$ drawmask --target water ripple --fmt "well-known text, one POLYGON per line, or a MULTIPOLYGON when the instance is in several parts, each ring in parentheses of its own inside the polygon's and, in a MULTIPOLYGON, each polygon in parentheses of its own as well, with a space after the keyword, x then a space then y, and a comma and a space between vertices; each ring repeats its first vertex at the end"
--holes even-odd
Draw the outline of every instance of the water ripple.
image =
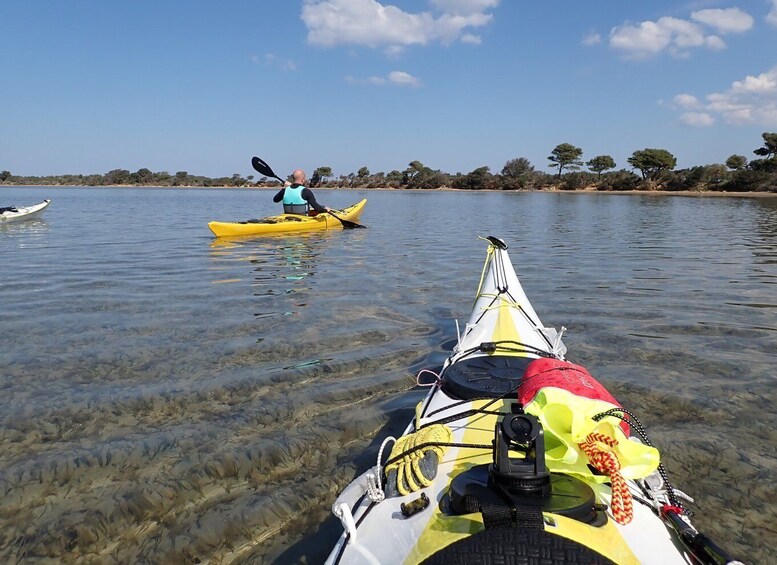
POLYGON ((362 220, 370 229, 272 237, 213 239, 206 229, 207 220, 254 217, 271 206, 268 190, 4 189, 5 196, 29 203, 49 196, 54 201, 42 220, 0 228, 0 250, 14 265, 0 272, 0 328, 0 561, 11 563, 109 562, 321 562, 339 534, 339 523, 327 513, 340 488, 375 461, 381 437, 402 431, 424 391, 412 387, 421 368, 438 368, 456 340, 456 324, 469 314, 485 249, 478 236, 495 234, 505 239, 528 296, 547 325, 566 326, 570 360, 583 364, 645 422, 679 488, 692 492, 698 502, 697 524, 722 545, 764 563, 775 559, 772 486, 777 480, 777 394, 773 353, 777 348, 773 287, 777 278, 777 200, 604 195, 329 191, 321 199, 340 207, 366 196, 370 201, 362 220))

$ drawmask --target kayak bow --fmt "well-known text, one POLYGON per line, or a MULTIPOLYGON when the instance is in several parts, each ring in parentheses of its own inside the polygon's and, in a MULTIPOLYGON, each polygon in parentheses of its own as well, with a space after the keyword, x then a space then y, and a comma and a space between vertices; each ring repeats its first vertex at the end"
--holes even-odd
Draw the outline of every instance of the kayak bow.
POLYGON ((569 563, 736 563, 734 559, 694 528, 680 499, 691 500, 670 484, 656 448, 652 447, 639 421, 582 367, 566 361, 560 332, 543 325, 525 294, 501 239, 489 237, 486 261, 470 318, 451 353, 401 438, 384 440, 376 465, 355 479, 334 502, 333 511, 345 528, 327 563, 569 563))

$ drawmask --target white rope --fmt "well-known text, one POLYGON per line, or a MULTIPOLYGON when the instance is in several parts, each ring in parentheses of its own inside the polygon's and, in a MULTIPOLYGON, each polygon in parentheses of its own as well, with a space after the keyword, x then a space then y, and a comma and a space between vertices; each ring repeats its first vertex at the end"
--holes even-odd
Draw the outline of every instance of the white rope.
POLYGON ((377 503, 385 500, 385 494, 381 487, 380 480, 380 472, 376 473, 371 473, 367 475, 367 491, 366 493, 370 500, 377 503))
POLYGON ((371 499, 377 502, 381 501, 385 499, 385 494, 382 489, 381 479, 382 473, 382 462, 383 454, 384 450, 389 442, 393 442, 396 443, 396 438, 392 436, 389 436, 383 440, 378 453, 377 463, 374 469, 376 471, 375 473, 377 485, 377 489, 380 493, 380 500, 376 500, 371 497, 371 499))

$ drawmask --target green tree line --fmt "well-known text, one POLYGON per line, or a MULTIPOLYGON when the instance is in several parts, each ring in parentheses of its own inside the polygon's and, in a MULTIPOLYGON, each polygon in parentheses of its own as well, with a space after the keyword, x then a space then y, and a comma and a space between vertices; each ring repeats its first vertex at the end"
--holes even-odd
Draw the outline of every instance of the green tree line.
MULTIPOLYGON (((558 144, 547 158, 553 174, 537 170, 527 158, 520 157, 507 161, 500 172, 492 173, 487 165, 466 173, 452 174, 430 168, 418 161, 411 161, 404 170, 372 173, 364 166, 355 173, 335 177, 330 166, 317 167, 310 177, 311 187, 350 188, 440 189, 447 188, 471 190, 539 190, 544 189, 617 191, 640 190, 751 192, 756 191, 777 192, 777 133, 764 132, 763 145, 752 151, 756 158, 749 160, 743 155, 731 155, 724 164, 703 165, 676 171, 676 158, 667 149, 649 148, 635 151, 627 160, 629 167, 618 170, 615 160, 609 155, 597 155, 587 160, 583 160, 583 149, 568 143, 558 144)), ((166 172, 156 173, 144 168, 135 172, 119 169, 104 174, 33 177, 16 176, 7 171, 0 171, 0 184, 26 185, 101 186, 171 186, 230 187, 251 186, 276 187, 281 184, 276 180, 263 177, 255 181, 253 176, 243 177, 236 173, 230 177, 212 178, 191 175, 182 170, 172 175, 166 172)))
POLYGON ((112 186, 195 187, 229 187, 244 186, 250 184, 254 177, 250 176, 243 178, 238 172, 229 177, 209 178, 210 177, 191 175, 185 171, 179 171, 172 175, 167 171, 153 172, 146 168, 142 168, 135 172, 123 169, 116 169, 104 174, 93 174, 89 175, 73 174, 46 176, 17 176, 6 170, 0 171, 0 184, 20 185, 67 186, 112 186))

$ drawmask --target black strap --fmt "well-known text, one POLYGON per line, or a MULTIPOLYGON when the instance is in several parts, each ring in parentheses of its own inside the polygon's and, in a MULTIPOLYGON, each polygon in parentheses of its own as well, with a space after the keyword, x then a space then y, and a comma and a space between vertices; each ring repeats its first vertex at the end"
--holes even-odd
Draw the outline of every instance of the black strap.
POLYGON ((517 505, 512 501, 508 501, 495 490, 482 485, 472 485, 474 493, 465 502, 466 506, 473 511, 479 510, 482 514, 485 528, 489 529, 501 527, 517 527, 523 529, 530 529, 541 530, 545 528, 541 509, 536 506, 528 506, 517 505))

